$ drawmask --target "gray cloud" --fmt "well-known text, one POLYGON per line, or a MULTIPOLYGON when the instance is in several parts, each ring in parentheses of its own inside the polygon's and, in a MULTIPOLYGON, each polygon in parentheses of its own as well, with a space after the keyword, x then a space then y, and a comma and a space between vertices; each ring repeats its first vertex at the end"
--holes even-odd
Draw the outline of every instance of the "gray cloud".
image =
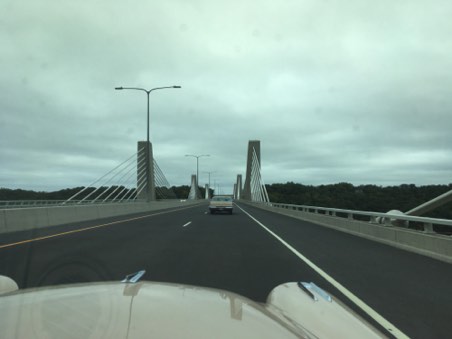
MULTIPOLYGON (((201 171, 215 171, 211 178, 223 185, 225 191, 230 191, 237 174, 245 172, 247 140, 261 139, 263 176, 266 183, 291 181, 315 184, 323 184, 341 181, 387 185, 405 183, 450 183, 452 170, 451 98, 452 77, 450 5, 447 1, 424 2, 362 1, 245 2, 175 1, 81 2, 40 0, 30 3, 11 1, 1 4, 0 41, 2 48, 0 82, 0 186, 49 190, 89 184, 135 152, 137 141, 146 138, 146 96, 138 92, 114 91, 115 86, 157 87, 179 84, 183 89, 152 92, 151 97, 151 134, 155 157, 172 185, 188 184, 195 167, 194 159, 184 158, 186 153, 211 154, 211 158, 203 159, 201 171)), ((201 183, 208 179, 204 172, 201 183)))

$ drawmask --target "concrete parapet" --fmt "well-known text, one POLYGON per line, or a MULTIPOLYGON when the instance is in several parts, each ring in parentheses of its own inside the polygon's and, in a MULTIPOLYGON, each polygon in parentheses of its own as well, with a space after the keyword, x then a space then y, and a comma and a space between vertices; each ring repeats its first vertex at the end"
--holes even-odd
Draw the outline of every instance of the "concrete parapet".
POLYGON ((6 222, 4 210, 0 210, 0 234, 4 232, 6 232, 6 222))
POLYGON ((167 201, 155 201, 148 203, 144 202, 95 205, 57 206, 50 207, 28 208, 8 209, 0 210, 0 234, 9 232, 20 231, 72 223, 137 213, 152 211, 162 210, 170 208, 185 207, 197 204, 201 204, 199 200, 189 201, 169 200, 167 201))
POLYGON ((246 201, 240 202, 276 213, 285 215, 324 226, 379 242, 416 253, 434 258, 445 262, 452 263, 452 237, 435 234, 427 234, 422 232, 396 227, 386 226, 344 218, 335 217, 317 213, 311 213, 293 209, 276 208, 268 205, 246 201))
MULTIPOLYGON (((71 207, 62 207, 42 208, 47 211, 48 217, 47 223, 41 223, 37 222, 31 227, 28 225, 20 225, 20 219, 15 223, 11 224, 10 230, 17 230, 17 228, 21 228, 21 230, 25 229, 29 229, 35 227, 41 227, 47 225, 55 225, 72 222, 76 220, 76 211, 78 207, 75 206, 71 207)), ((29 209, 29 211, 25 211, 25 216, 29 213, 33 213, 33 209, 29 209)), ((20 208, 18 211, 20 217, 20 208)))
POLYGON ((49 223, 48 208, 27 208, 28 211, 26 213, 22 213, 21 209, 17 209, 3 210, 5 223, 5 232, 10 232, 18 230, 32 229, 37 225, 44 225, 49 223), (14 227, 19 224, 19 227, 14 227))

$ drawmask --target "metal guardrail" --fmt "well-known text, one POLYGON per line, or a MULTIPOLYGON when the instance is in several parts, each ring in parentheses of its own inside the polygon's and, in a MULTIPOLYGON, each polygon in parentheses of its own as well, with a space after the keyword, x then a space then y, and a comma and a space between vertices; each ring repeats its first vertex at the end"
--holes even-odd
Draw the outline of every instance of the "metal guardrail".
POLYGON ((405 215, 405 214, 373 212, 330 208, 302 205, 271 203, 266 204, 268 205, 277 208, 296 210, 301 212, 321 214, 333 217, 346 218, 350 220, 368 221, 372 223, 379 224, 390 227, 394 226, 415 229, 415 230, 421 227, 423 232, 428 233, 439 233, 434 230, 434 225, 440 225, 449 227, 450 231, 444 233, 452 236, 452 220, 423 217, 405 215))
POLYGON ((133 203, 142 201, 143 200, 123 201, 115 200, 110 200, 103 201, 95 200, 73 200, 69 201, 65 200, 18 200, 4 201, 0 201, 0 209, 26 208, 35 207, 62 206, 84 205, 95 204, 104 204, 111 203, 120 204, 133 203))

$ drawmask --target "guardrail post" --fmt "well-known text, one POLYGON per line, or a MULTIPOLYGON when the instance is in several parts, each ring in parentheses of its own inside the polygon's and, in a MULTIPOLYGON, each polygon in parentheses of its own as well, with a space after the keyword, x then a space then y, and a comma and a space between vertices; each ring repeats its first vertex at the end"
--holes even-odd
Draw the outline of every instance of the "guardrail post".
POLYGON ((349 220, 353 220, 353 214, 352 213, 348 213, 348 218, 349 220))
POLYGON ((385 217, 384 220, 384 225, 387 226, 393 226, 391 222, 391 218, 387 217, 385 217))
POLYGON ((433 228, 433 224, 431 223, 424 223, 423 225, 424 229, 424 233, 436 233, 433 228))

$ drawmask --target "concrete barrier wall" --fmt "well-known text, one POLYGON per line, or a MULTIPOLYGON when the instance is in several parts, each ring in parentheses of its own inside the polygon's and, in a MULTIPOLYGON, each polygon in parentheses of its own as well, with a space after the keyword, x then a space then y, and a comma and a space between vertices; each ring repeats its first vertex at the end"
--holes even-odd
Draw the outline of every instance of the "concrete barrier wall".
POLYGON ((181 208, 204 203, 204 201, 189 201, 170 200, 166 201, 159 201, 148 203, 135 203, 92 205, 62 206, 27 208, 9 209, 0 210, 0 233, 12 232, 65 224, 69 223, 85 221, 130 214, 144 212, 162 210, 170 208, 181 208))
POLYGON ((313 213, 272 207, 262 204, 249 202, 241 200, 241 202, 276 213, 282 214, 313 223, 345 232, 390 245, 399 248, 447 262, 452 264, 452 237, 443 235, 433 234, 428 234, 421 232, 398 227, 373 224, 359 221, 313 213))
POLYGON ((5 216, 2 210, 0 210, 0 234, 4 232, 5 230, 6 232, 6 227, 5 216))

